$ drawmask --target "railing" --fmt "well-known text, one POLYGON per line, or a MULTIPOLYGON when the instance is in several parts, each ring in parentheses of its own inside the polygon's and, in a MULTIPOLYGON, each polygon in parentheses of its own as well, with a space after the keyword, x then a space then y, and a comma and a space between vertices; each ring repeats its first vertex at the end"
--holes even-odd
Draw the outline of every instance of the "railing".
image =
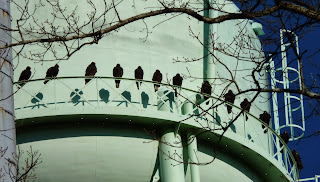
POLYGON ((315 177, 311 178, 300 179, 299 181, 302 182, 307 181, 311 182, 309 181, 315 182, 319 182, 320 180, 320 175, 316 175, 315 177))
MULTIPOLYGON (((33 110, 40 109, 63 110, 70 108, 89 108, 102 109, 107 108, 103 113, 110 111, 110 107, 121 107, 133 109, 137 113, 143 114, 150 112, 154 115, 154 112, 167 112, 179 116, 176 122, 180 122, 200 127, 211 132, 218 131, 222 131, 226 128, 228 128, 226 135, 231 136, 233 140, 255 144, 257 151, 263 153, 276 160, 278 165, 283 167, 287 171, 287 175, 292 177, 292 181, 298 181, 299 175, 294 158, 286 144, 275 131, 255 116, 244 111, 239 107, 223 101, 219 98, 203 94, 199 92, 186 88, 178 88, 166 83, 157 83, 145 80, 139 80, 124 78, 116 78, 121 80, 120 88, 115 87, 114 77, 59 77, 49 81, 47 84, 43 84, 44 79, 29 80, 23 87, 19 87, 22 82, 15 82, 15 110, 20 116, 33 110), (226 105, 232 106, 232 114, 227 113, 226 105), (84 78, 91 78, 90 83, 84 84, 84 78), (160 85, 159 91, 155 92, 154 84, 160 85), (175 98, 174 87, 177 91, 179 95, 175 98), (202 99, 204 95, 210 98, 206 100, 202 99), (135 82, 138 82, 140 88, 138 90, 135 82), (281 143, 281 147, 276 143, 281 143)), ((161 117, 157 115, 153 117, 161 117)))

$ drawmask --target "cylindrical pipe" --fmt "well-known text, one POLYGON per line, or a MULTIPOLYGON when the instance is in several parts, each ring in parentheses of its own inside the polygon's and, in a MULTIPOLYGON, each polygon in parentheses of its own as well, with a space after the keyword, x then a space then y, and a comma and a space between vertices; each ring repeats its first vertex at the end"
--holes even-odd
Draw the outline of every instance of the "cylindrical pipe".
MULTIPOLYGON (((14 111, 13 88, 13 76, 11 48, 5 49, 0 49, 0 67, 1 71, 0 76, 1 83, 0 84, 0 120, 0 141, 1 153, 5 155, 2 155, 0 160, 1 170, 5 175, 0 179, 3 181, 11 181, 11 177, 16 177, 15 170, 16 172, 16 160, 14 160, 14 156, 16 152, 16 139, 15 134, 14 111), (11 174, 8 174, 10 170, 11 174)), ((2 29, 0 29, 0 47, 1 47, 7 44, 11 44, 11 33, 12 32, 8 31, 11 27, 10 12, 10 1, 6 0, 0 0, 0 10, 2 11, 0 14, 0 24, 5 27, 9 29, 8 30, 2 29)))
MULTIPOLYGON (((188 141, 188 150, 189 162, 192 163, 199 163, 197 155, 198 150, 197 149, 197 141, 196 137, 193 132, 189 132, 187 133, 188 141)), ((191 178, 191 182, 200 182, 200 178, 199 165, 197 164, 190 164, 191 178)))
POLYGON ((174 128, 166 128, 163 133, 160 143, 159 148, 160 170, 161 181, 164 182, 183 182, 185 181, 184 174, 184 168, 183 151, 182 142, 181 138, 179 134, 175 134, 174 128))
MULTIPOLYGON (((170 127, 165 128, 163 132, 159 146, 160 171, 160 177, 162 182, 184 182, 184 167, 183 152, 182 141, 180 136, 177 132, 175 127, 170 127)), ((172 112, 176 112, 176 108, 173 107, 174 103, 174 93, 168 89, 160 87, 157 94, 158 96, 158 110, 161 111, 172 112)))
MULTIPOLYGON (((210 83, 215 79, 211 79, 215 77, 215 68, 213 56, 212 57, 211 53, 214 53, 212 36, 216 33, 217 30, 213 28, 213 25, 211 24, 204 23, 204 30, 203 45, 204 43, 203 50, 203 79, 209 81, 210 83)), ((209 17, 214 17, 212 16, 214 12, 213 11, 208 9, 210 3, 210 5, 214 4, 211 2, 214 0, 204 0, 204 16, 209 17)))

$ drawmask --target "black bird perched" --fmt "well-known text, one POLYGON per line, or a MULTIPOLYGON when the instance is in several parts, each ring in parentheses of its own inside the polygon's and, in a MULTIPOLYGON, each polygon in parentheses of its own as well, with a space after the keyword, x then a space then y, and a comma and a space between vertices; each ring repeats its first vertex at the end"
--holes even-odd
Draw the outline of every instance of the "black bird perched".
MULTIPOLYGON (((251 104, 246 97, 240 104, 240 107, 245 111, 249 112, 251 105, 251 104)), ((248 120, 248 118, 246 115, 246 120, 248 120)))
MULTIPOLYGON (((201 93, 202 93, 206 94, 211 95, 212 89, 212 88, 209 82, 208 81, 204 81, 201 88, 201 93)), ((204 99, 206 100, 210 97, 205 96, 204 95, 204 99)), ((207 105, 210 103, 208 102, 205 104, 207 105)))
MULTIPOLYGON (((266 125, 269 125, 271 117, 269 113, 265 111, 264 110, 263 114, 260 114, 259 119, 263 121, 266 125)), ((263 124, 262 126, 263 130, 265 127, 263 124)), ((267 133, 267 130, 264 130, 264 133, 267 133)))
MULTIPOLYGON (((157 69, 153 75, 152 81, 154 81, 160 83, 161 83, 162 79, 162 75, 160 71, 158 70, 157 69)), ((159 90, 157 89, 161 86, 158 84, 154 84, 154 85, 155 92, 159 90)))
MULTIPOLYGON (((233 90, 229 90, 227 94, 224 95, 225 101, 229 102, 230 103, 234 104, 235 98, 235 94, 231 91, 233 90)), ((229 115, 232 111, 232 106, 228 105, 227 104, 227 109, 229 115)))
POLYGON ((299 154, 294 148, 292 151, 292 153, 294 158, 297 164, 297 167, 300 172, 303 168, 303 166, 300 155, 299 154))
MULTIPOLYGON (((30 78, 31 74, 31 69, 28 65, 28 67, 26 67, 26 69, 21 72, 20 76, 18 81, 26 81, 30 78)), ((27 83, 24 82, 19 84, 20 86, 21 87, 25 85, 27 83)))
MULTIPOLYGON (((144 73, 142 68, 140 67, 142 66, 138 66, 137 70, 136 68, 135 71, 135 79, 142 80, 143 78, 144 73)), ((138 90, 139 88, 139 84, 140 82, 140 86, 142 82, 137 81, 136 83, 138 90)))
MULTIPOLYGON (((54 66, 49 68, 46 73, 46 78, 51 78, 51 79, 57 76, 59 72, 59 65, 57 64, 54 66)), ((50 80, 45 80, 44 83, 45 84, 50 80)))
MULTIPOLYGON (((113 68, 113 76, 116 77, 122 77, 123 75, 123 68, 119 65, 121 64, 117 64, 116 67, 113 68)), ((120 84, 120 80, 115 80, 116 88, 119 88, 120 84)))
MULTIPOLYGON (((286 132, 288 131, 284 131, 281 135, 280 133, 280 137, 283 139, 286 144, 288 144, 290 137, 288 133, 286 132)), ((284 146, 282 145, 284 144, 280 143, 280 147, 284 146)), ((283 149, 282 148, 281 153, 283 153, 283 149)))
MULTIPOLYGON (((177 87, 181 88, 183 79, 180 75, 179 73, 177 74, 173 77, 173 85, 175 86, 179 86, 177 87)), ((175 93, 176 98, 178 94, 176 88, 174 88, 175 92, 175 93)))
MULTIPOLYGON (((85 76, 95 76, 96 72, 97 72, 97 68, 96 67, 95 62, 92 62, 89 66, 88 64, 88 68, 87 66, 85 73, 85 76)), ((85 80, 85 84, 86 84, 92 79, 87 78, 85 80)))

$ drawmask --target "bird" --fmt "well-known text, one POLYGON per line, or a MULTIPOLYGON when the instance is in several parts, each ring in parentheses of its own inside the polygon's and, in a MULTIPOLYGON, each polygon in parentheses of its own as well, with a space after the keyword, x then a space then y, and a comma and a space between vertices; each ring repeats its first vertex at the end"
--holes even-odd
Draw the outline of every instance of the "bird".
MULTIPOLYGON (((235 94, 231 91, 233 90, 229 90, 227 94, 224 95, 225 101, 230 102, 228 103, 234 104, 235 98, 235 94)), ((232 106, 228 105, 227 104, 227 109, 229 115, 232 111, 232 106)))
POLYGON ((18 81, 25 81, 21 83, 19 83, 20 87, 24 86, 26 83, 25 83, 28 79, 29 81, 29 79, 31 75, 31 70, 30 72, 31 68, 29 67, 30 66, 26 67, 26 69, 21 72, 20 76, 18 81))
MULTIPOLYGON (((265 111, 264 110, 263 114, 260 114, 259 119, 263 121, 266 125, 269 125, 271 117, 269 113, 265 111)), ((263 133, 267 133, 267 129, 263 131, 265 132, 263 133)), ((263 130, 265 127, 263 124, 262 126, 263 130)))
MULTIPOLYGON (((249 112, 251 105, 251 104, 246 97, 240 104, 240 107, 245 111, 249 112)), ((246 115, 246 120, 247 122, 248 118, 246 115)))
POLYGON ((294 148, 292 151, 292 153, 294 158, 297 164, 297 167, 300 172, 303 168, 303 166, 300 155, 299 154, 294 148))
MULTIPOLYGON (((113 68, 113 76, 116 77, 122 77, 123 75, 123 68, 119 65, 121 64, 117 64, 116 67, 113 68)), ((116 88, 119 88, 120 84, 120 80, 115 79, 117 80, 115 80, 116 88)))
MULTIPOLYGON (((160 71, 158 70, 157 69, 153 75, 152 81, 156 82, 161 83, 162 79, 162 75, 160 71)), ((155 92, 159 90, 157 89, 161 86, 158 84, 154 84, 154 85, 155 92)))
MULTIPOLYGON (((85 76, 95 76, 96 72, 97 72, 97 68, 96 67, 95 62, 92 62, 89 66, 88 64, 88 68, 87 66, 85 73, 85 76)), ((86 84, 92 79, 87 78, 85 80, 85 84, 86 84)))
MULTIPOLYGON (((142 80, 143 78, 144 73, 142 68, 140 67, 142 66, 138 66, 138 67, 139 68, 135 69, 135 79, 142 80)), ((139 82, 141 86, 142 82, 136 81, 137 89, 139 89, 139 82)))
MULTIPOLYGON (((212 91, 212 88, 209 82, 208 81, 204 81, 201 88, 201 93, 202 93, 206 94, 211 95, 212 91)), ((204 99, 206 100, 210 97, 205 96, 204 95, 204 99)), ((210 103, 208 102, 205 104, 207 105, 210 103)))
MULTIPOLYGON (((57 76, 59 72, 59 65, 57 64, 54 66, 49 68, 46 73, 46 79, 48 78, 52 78, 51 79, 57 76)), ((50 80, 45 80, 44 83, 45 84, 50 80)))
MULTIPOLYGON (((181 88, 183 79, 178 72, 173 78, 173 85, 175 86, 179 86, 177 87, 181 88)), ((175 92, 175 96, 177 97, 178 93, 177 94, 177 90, 178 89, 174 88, 175 92)))
MULTIPOLYGON (((284 131, 281 135, 280 133, 280 137, 283 139, 286 144, 288 144, 290 137, 288 133, 286 132, 288 131, 284 131)), ((282 145, 284 144, 280 143, 280 147, 284 146, 282 145)), ((283 153, 283 149, 282 148, 281 153, 283 153)))

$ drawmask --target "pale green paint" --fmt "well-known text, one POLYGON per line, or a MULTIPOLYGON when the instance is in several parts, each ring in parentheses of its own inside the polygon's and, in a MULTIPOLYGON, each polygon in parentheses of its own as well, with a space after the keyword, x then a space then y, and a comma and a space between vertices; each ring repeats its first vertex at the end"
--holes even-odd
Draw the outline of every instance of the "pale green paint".
POLYGON ((183 153, 182 140, 180 135, 175 133, 175 129, 170 127, 165 128, 161 137, 161 141, 159 145, 159 149, 160 171, 160 180, 163 182, 183 182, 185 181, 184 172, 184 166, 183 153))
MULTIPOLYGON (((140 65, 145 71, 145 80, 151 80, 153 72, 159 68, 165 79, 170 79, 177 73, 199 77, 205 73, 207 79, 217 72, 221 75, 228 75, 227 71, 221 66, 216 71, 210 61, 206 61, 206 67, 202 62, 172 64, 172 58, 198 58, 203 56, 203 49, 197 41, 190 38, 188 26, 201 37, 203 33, 203 24, 182 15, 160 24, 149 34, 146 42, 139 40, 145 35, 138 30, 145 29, 145 23, 139 22, 129 25, 115 33, 102 39, 99 44, 84 48, 67 61, 59 63, 60 67, 59 76, 63 77, 84 75, 85 68, 91 61, 95 61, 98 66, 97 77, 112 76, 112 67, 119 63, 124 67, 124 77, 133 78, 134 69, 140 65)), ((99 122, 105 117, 114 118, 113 122, 128 123, 130 119, 136 119, 138 124, 160 128, 166 123, 174 124, 184 118, 179 114, 167 112, 138 110, 121 105, 121 107, 104 107, 103 103, 93 107, 87 106, 58 105, 54 108, 43 108, 32 110, 17 110, 18 123, 30 124, 29 135, 26 139, 22 137, 23 127, 17 132, 21 140, 26 140, 35 145, 42 145, 45 151, 51 146, 56 147, 55 150, 69 151, 68 145, 77 147, 68 141, 70 137, 69 130, 65 129, 63 125, 55 125, 60 129, 56 136, 58 142, 54 143, 47 138, 46 130, 42 128, 43 132, 37 136, 35 131, 41 131, 41 128, 31 128, 37 124, 43 124, 48 127, 50 123, 57 124, 59 117, 64 122, 77 122, 82 116, 86 122, 99 122), (30 141, 36 137, 40 137, 39 143, 30 141)), ((285 173, 282 167, 265 151, 261 150, 259 144, 250 142, 231 132, 227 132, 219 145, 222 151, 226 149, 224 145, 232 145, 234 151, 227 151, 238 157, 241 152, 248 155, 248 159, 254 162, 259 161, 252 168, 257 167, 257 175, 271 164, 270 170, 277 174, 285 173), (257 156, 259 152, 263 157, 257 156), (243 149, 242 145, 249 148, 243 149)), ((135 1, 136 8, 132 8, 131 1, 123 1, 127 3, 119 4, 118 9, 124 18, 149 10, 145 7, 153 7, 159 2, 155 1, 135 1)), ((220 42, 227 42, 234 37, 235 32, 243 27, 235 25, 246 25, 235 21, 230 21, 215 27, 219 32, 220 42)), ((33 78, 43 78, 47 69, 56 62, 44 62, 44 64, 31 63, 27 61, 21 61, 16 70, 19 74, 28 64, 36 71, 33 78)), ((57 81, 52 81, 43 93, 50 95, 56 93, 58 97, 65 97, 66 89, 57 81)), ((201 85, 202 79, 184 79, 183 86, 196 91, 201 85)), ((85 15, 89 9, 81 1, 70 1, 63 1, 64 5, 78 5, 78 11, 85 15)), ((182 134, 184 129, 202 127, 198 124, 189 120, 181 124, 179 131, 182 134)), ((151 27, 168 18, 167 16, 161 16, 150 19, 144 21, 151 27)), ((257 116, 262 109, 269 109, 269 103, 254 105, 251 111, 257 116)), ((84 87, 83 79, 75 79, 67 85, 73 89, 84 87)), ((242 72, 235 72, 239 76, 235 79, 244 87, 250 87, 252 83, 245 82, 242 78, 247 74, 242 72)), ((37 94, 38 89, 43 87, 42 82, 31 84, 31 82, 24 86, 37 94)), ((219 55, 220 60, 231 66, 232 70, 236 70, 232 66, 236 65, 230 57, 219 55)), ((222 170, 240 171, 232 166, 234 161, 226 161, 232 165, 220 165, 222 170)), ((216 136, 209 131, 207 135, 199 137, 199 141, 207 141, 206 136, 212 138, 208 142, 213 144, 217 141, 210 141, 216 136)), ((16 100, 16 106, 22 106, 28 99, 25 94, 16 100)), ((135 87, 134 82, 126 82, 124 78, 121 83, 120 88, 135 87)), ((50 10, 43 9, 42 13, 39 13, 39 21, 46 19, 46 14, 50 14, 50 10)), ((94 94, 85 95, 92 98, 98 96, 97 89, 88 88, 87 92, 94 94)), ((135 153, 121 149, 118 153, 126 157, 126 152, 132 154, 131 160, 135 158, 135 153)), ((214 95, 219 96, 226 85, 221 84, 214 95)), ((229 121, 229 116, 220 114, 222 123, 229 121)), ((280 176, 268 177, 263 178, 279 182, 280 176)), ((252 28, 245 27, 244 30, 249 30, 248 35, 254 35, 252 28)), ((242 62, 240 69, 253 67, 242 62)), ((109 171, 112 165, 108 167, 102 166, 99 170, 109 171)), ((105 163, 119 162, 110 157, 105 163)), ((84 146, 73 152, 79 152, 88 149, 84 146)), ((207 173, 212 178, 221 174, 207 173)), ((98 152, 107 152, 107 145, 98 152)), ((72 163, 65 168, 79 167, 72 163)), ((58 157, 53 157, 50 161, 59 161, 58 157)), ((132 168, 137 167, 138 162, 134 161, 132 168)), ((110 96, 115 95, 116 91, 110 91, 110 96)), ((25 51, 37 51, 30 48, 26 48, 25 51)), ((131 94, 133 102, 137 95, 131 94)), ((164 105, 159 105, 159 109, 165 109, 164 105)), ((118 129, 107 123, 111 129, 118 129)), ((92 136, 98 135, 92 129, 92 136)), ((248 171, 241 171, 245 177, 248 171)), ((258 119, 256 125, 262 125, 258 119)), ((204 120, 200 120, 201 124, 205 124, 204 120)), ((118 143, 111 146, 123 145, 118 143)), ((15 73, 17 81, 19 75, 15 73)), ((195 107, 188 104, 188 108, 195 107)), ((159 149, 154 146, 153 151, 159 149)), ((124 171, 117 171, 123 175, 124 171)), ((58 176, 51 176, 53 180, 58 176)), ((238 100, 234 105, 239 105, 238 100)), ((138 138, 134 134, 132 138, 138 138)), ((132 173, 126 173, 129 177, 132 173)), ((129 141, 122 144, 127 145, 129 141)), ((258 44, 258 40, 253 41, 258 44)), ((88 155, 92 152, 84 153, 88 155)), ((256 101, 260 103, 261 99, 256 101)), ((94 140, 88 143, 92 144, 94 140)), ((133 89, 129 88, 124 91, 133 89)), ((182 179, 179 175, 177 178, 182 179)))
MULTIPOLYGON (((212 53, 215 53, 213 49, 213 41, 212 36, 216 33, 213 28, 213 26, 217 26, 216 25, 204 23, 203 38, 203 46, 204 44, 203 53, 203 79, 209 81, 209 82, 213 82, 213 78, 215 77, 215 68, 214 61, 212 53)), ((212 11, 214 10, 208 10, 208 4, 209 4, 213 5, 212 0, 205 0, 204 3, 204 16, 208 17, 212 17, 213 12, 212 11)))
POLYGON ((194 133, 190 132, 187 133, 188 150, 188 154, 190 165, 189 163, 191 174, 191 182, 200 182, 200 174, 199 167, 198 163, 200 162, 198 158, 198 157, 197 139, 194 133))

